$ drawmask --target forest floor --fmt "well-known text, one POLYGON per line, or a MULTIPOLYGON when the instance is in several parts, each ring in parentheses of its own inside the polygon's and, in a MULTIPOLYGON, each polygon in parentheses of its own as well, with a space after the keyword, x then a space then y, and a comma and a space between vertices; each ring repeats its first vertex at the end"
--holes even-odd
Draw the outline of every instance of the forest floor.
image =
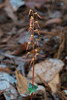
MULTIPOLYGON (((36 73, 38 74, 37 78, 39 77, 41 81, 37 81, 35 78, 35 82, 39 87, 39 85, 43 87, 44 89, 44 90, 41 88, 40 92, 35 92, 37 93, 33 95, 33 100, 67 100, 67 1, 65 0, 52 0, 54 1, 48 0, 42 0, 38 2, 38 0, 33 0, 32 2, 27 0, 23 1, 26 2, 16 9, 14 8, 13 7, 9 1, 5 0, 1 0, 0 3, 0 100, 30 100, 30 97, 28 93, 27 92, 27 88, 29 87, 23 86, 23 85, 28 83, 26 83, 29 78, 30 81, 31 77, 30 79, 31 76, 28 75, 31 70, 32 66, 29 67, 31 60, 29 59, 25 61, 26 60, 24 60, 28 52, 31 52, 32 54, 32 46, 31 44, 27 51, 26 52, 27 43, 29 42, 31 34, 30 33, 28 30, 29 29, 30 17, 28 17, 28 15, 30 8, 34 10, 33 11, 38 13, 42 18, 43 19, 41 19, 36 16, 35 15, 35 20, 37 20, 40 26, 40 28, 38 28, 40 35, 39 37, 36 31, 34 38, 39 40, 38 41, 39 46, 36 46, 35 44, 35 49, 38 49, 38 51, 41 55, 45 55, 44 57, 40 56, 35 60, 35 67, 37 63, 38 65, 37 70, 41 72, 36 73), (42 68, 43 69, 42 71, 46 69, 46 67, 47 67, 50 66, 49 63, 52 63, 47 59, 50 59, 54 60, 53 63, 55 63, 57 67, 57 70, 54 69, 54 65, 51 65, 53 69, 54 71, 52 76, 54 80, 51 82, 53 82, 57 83, 57 80, 58 80, 58 84, 56 84, 51 87, 50 86, 51 83, 50 83, 52 79, 49 76, 47 73, 47 78, 43 77, 42 77, 40 73, 43 73, 38 69, 40 68, 39 66, 42 61, 46 66, 45 68, 43 65, 42 68), (59 64, 60 60, 62 64, 59 65, 59 64), (59 66, 63 66, 62 67, 60 70, 59 66), (55 62, 56 59, 59 62, 55 62), (56 80, 55 76, 58 78, 56 80), (47 65, 46 63, 46 59, 47 61, 47 65), (48 82, 46 81, 47 79, 48 81, 48 82)), ((48 67, 47 72, 51 72, 51 68, 49 69, 48 67)), ((37 25, 34 26, 37 28, 37 25)), ((18 0, 19 2, 22 0, 18 0)))

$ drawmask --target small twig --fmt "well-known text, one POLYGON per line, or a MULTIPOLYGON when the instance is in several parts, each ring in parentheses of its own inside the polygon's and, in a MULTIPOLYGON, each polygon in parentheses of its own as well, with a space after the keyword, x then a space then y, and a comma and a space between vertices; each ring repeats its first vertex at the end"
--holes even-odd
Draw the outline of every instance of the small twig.
POLYGON ((44 85, 45 86, 47 87, 51 94, 51 90, 49 86, 45 81, 46 80, 42 80, 44 79, 38 74, 37 75, 44 85))
POLYGON ((60 55, 64 46, 65 39, 64 38, 61 44, 60 43, 59 49, 57 55, 57 59, 61 58, 60 57, 60 55))

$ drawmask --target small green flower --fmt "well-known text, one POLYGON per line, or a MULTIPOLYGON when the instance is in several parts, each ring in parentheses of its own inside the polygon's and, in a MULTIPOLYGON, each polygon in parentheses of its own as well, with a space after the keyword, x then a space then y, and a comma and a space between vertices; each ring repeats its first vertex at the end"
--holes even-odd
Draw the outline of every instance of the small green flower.
POLYGON ((34 85, 33 84, 33 88, 32 89, 32 84, 30 82, 28 87, 29 93, 30 95, 37 90, 38 87, 34 85))

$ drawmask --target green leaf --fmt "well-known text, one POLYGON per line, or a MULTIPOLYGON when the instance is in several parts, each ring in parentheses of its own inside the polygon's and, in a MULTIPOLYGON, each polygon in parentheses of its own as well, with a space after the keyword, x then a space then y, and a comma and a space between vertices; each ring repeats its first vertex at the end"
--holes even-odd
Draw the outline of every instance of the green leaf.
POLYGON ((29 89, 29 94, 31 94, 36 91, 38 87, 34 85, 33 84, 33 89, 32 86, 32 84, 30 83, 29 82, 28 91, 29 89))

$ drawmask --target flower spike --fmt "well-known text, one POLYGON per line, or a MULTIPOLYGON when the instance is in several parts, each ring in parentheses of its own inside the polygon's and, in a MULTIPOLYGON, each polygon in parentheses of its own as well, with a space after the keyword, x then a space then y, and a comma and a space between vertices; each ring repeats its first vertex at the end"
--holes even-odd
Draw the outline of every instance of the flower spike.
MULTIPOLYGON (((34 17, 36 16, 40 18, 41 18, 37 12, 33 13, 35 12, 31 9, 30 10, 28 16, 30 16, 30 23, 29 30, 31 34, 31 36, 29 42, 28 42, 26 50, 27 50, 30 44, 32 44, 32 48, 33 50, 32 51, 27 53, 26 56, 26 58, 31 57, 30 58, 31 61, 30 62, 29 68, 33 63, 33 71, 32 75, 33 73, 32 82, 32 88, 30 89, 34 90, 34 62, 37 58, 38 55, 42 55, 38 53, 39 51, 38 47, 37 49, 34 48, 39 46, 38 41, 38 39, 34 38, 34 32, 35 32, 39 35, 40 35, 39 32, 39 30, 38 29, 40 28, 38 21, 33 20, 36 19, 34 17), (37 29, 35 29, 35 23, 37 27, 39 28, 37 29), (32 56, 30 56, 30 55, 31 55, 32 56)), ((31 95, 31 100, 32 100, 33 95, 33 91, 31 95)), ((27 60, 27 59, 26 59, 26 60, 27 60)))

